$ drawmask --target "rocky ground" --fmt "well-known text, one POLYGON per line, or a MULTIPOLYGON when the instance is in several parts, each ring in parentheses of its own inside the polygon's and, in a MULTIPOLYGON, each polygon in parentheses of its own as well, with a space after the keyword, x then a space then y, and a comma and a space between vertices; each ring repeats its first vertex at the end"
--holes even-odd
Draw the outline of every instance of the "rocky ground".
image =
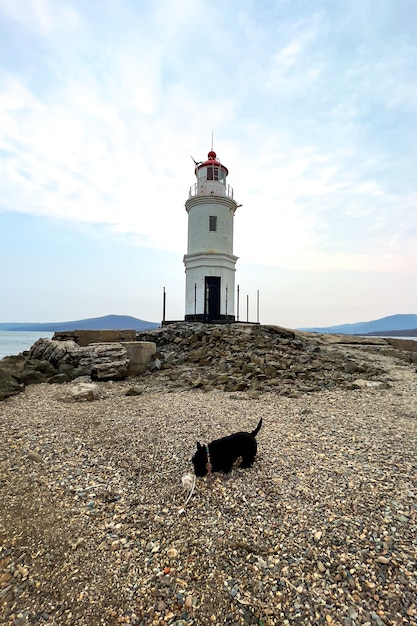
MULTIPOLYGON (((253 398, 266 391, 294 397, 301 393, 337 388, 352 389, 365 385, 379 385, 384 371, 365 355, 367 350, 396 357, 410 364, 417 364, 417 342, 406 340, 304 333, 275 326, 248 324, 210 325, 198 323, 192 324, 178 322, 152 331, 139 333, 137 339, 144 345, 155 346, 156 352, 147 372, 157 379, 160 374, 168 388, 232 391, 247 391, 253 398), (359 345, 360 351, 349 349, 359 345)), ((63 333, 57 333, 57 339, 39 339, 27 353, 3 358, 0 362, 0 401, 23 391, 29 384, 62 383, 87 376, 98 381, 127 379, 133 372, 126 346, 122 341, 93 342, 86 346, 81 346, 74 340, 58 338, 63 333)))
MULTIPOLYGON (((338 387, 352 389, 364 384, 375 385, 382 384, 380 375, 384 373, 375 360, 367 358, 366 352, 351 350, 340 335, 338 344, 328 343, 329 336, 298 332, 275 326, 237 325, 217 326, 176 324, 140 334, 140 338, 157 344, 157 354, 150 367, 153 372, 157 367, 165 377, 170 388, 200 388, 206 391, 216 390, 229 391, 247 391, 251 397, 257 397, 265 391, 272 391, 281 395, 296 396, 303 393, 338 387)), ((391 352, 395 352, 385 340, 372 338, 366 347, 391 352)), ((413 360, 417 355, 410 353, 413 360)))
POLYGON ((236 350, 233 360, 232 339, 224 341, 224 355, 214 351, 201 335, 193 349, 178 357, 181 339, 159 342, 159 366, 136 381, 99 382, 90 402, 74 402, 79 378, 69 383, 28 385, 24 391, 0 404, 0 624, 70 624, 217 625, 340 624, 344 626, 417 624, 417 575, 416 469, 417 369, 380 346, 370 353, 364 346, 302 346, 290 343, 300 339, 280 336, 282 351, 266 358, 272 348, 254 344, 244 385, 232 371, 242 354, 236 350), (189 461, 197 440, 205 442, 240 429, 252 430, 262 416, 264 424, 258 436, 259 452, 253 468, 198 481, 189 503, 181 478, 193 469, 189 461), (219 375, 227 373, 238 382, 231 384, 219 375), (189 354, 202 348, 195 361, 189 354))

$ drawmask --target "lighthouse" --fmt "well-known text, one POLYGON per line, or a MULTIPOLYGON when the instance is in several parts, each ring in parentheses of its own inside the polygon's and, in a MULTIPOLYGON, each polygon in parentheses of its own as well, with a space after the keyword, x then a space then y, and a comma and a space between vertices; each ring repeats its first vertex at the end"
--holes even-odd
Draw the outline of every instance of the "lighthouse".
POLYGON ((215 152, 211 150, 206 161, 196 164, 195 171, 196 181, 189 190, 189 197, 185 204, 185 208, 188 214, 188 237, 187 252, 184 257, 186 284, 185 321, 222 322, 233 322, 235 318, 235 267, 238 257, 233 254, 233 231, 234 215, 238 206, 233 197, 233 190, 227 183, 228 169, 219 161, 215 152))

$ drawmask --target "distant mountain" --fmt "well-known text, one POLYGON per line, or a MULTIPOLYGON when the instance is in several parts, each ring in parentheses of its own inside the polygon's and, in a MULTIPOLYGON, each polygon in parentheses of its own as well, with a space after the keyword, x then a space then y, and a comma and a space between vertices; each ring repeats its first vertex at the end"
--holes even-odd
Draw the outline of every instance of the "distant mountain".
POLYGON ((367 335, 372 336, 395 337, 417 337, 417 328, 413 328, 415 329, 395 330, 383 331, 367 333, 367 335))
POLYGON ((413 332, 417 329, 417 314, 397 314, 372 321, 338 325, 329 327, 322 327, 302 328, 298 329, 312 332, 342 334, 351 334, 362 335, 383 333, 388 334, 393 330, 397 335, 401 331, 405 336, 408 330, 411 337, 413 332))
POLYGON ((136 330, 140 331, 158 328, 161 324, 145 321, 131 316, 115 315, 106 316, 73 321, 52 323, 0 323, 0 330, 7 331, 37 331, 54 332, 72 330, 136 330))

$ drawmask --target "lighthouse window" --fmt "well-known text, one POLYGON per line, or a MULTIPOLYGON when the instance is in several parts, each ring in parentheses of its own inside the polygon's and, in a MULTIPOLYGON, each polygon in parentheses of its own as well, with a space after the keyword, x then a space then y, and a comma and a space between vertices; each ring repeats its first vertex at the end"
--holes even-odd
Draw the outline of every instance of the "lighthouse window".
POLYGON ((207 170, 207 180, 213 180, 217 181, 219 178, 219 171, 218 167, 208 167, 207 170))
POLYGON ((209 216, 209 231, 214 232, 218 231, 217 230, 217 216, 209 216))

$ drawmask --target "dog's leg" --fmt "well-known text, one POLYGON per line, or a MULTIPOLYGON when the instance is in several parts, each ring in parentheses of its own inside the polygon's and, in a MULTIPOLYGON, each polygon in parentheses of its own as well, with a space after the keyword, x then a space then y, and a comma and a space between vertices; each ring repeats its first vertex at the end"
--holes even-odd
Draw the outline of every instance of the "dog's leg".
POLYGON ((241 468, 248 468, 252 466, 255 460, 255 455, 249 455, 241 457, 243 458, 239 466, 241 468))
POLYGON ((219 466, 219 471, 223 472, 224 474, 228 474, 232 471, 234 463, 233 461, 227 461, 227 463, 225 459, 223 459, 220 468, 219 466))

